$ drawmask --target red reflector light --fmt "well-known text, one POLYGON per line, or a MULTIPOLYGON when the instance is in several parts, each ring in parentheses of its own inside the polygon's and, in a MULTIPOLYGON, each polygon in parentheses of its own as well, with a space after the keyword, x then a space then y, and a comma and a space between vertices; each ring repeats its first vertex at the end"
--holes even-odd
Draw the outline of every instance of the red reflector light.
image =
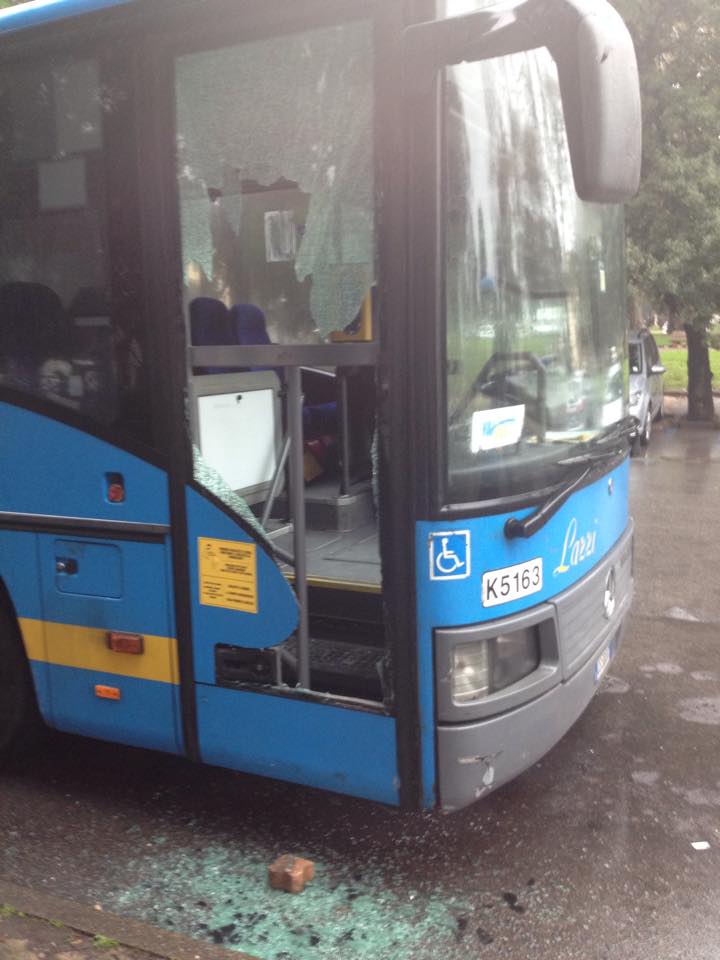
POLYGON ((119 688, 117 688, 101 685, 95 685, 95 695, 100 698, 118 701, 121 699, 121 692, 119 688))
POLYGON ((142 635, 114 632, 109 632, 107 636, 107 647, 114 652, 139 655, 144 653, 144 639, 142 635))
POLYGON ((105 474, 106 495, 108 502, 116 504, 125 502, 126 496, 124 478, 123 473, 113 472, 105 474))
POLYGON ((125 491, 123 486, 118 483, 113 483, 108 488, 108 494, 107 492, 108 500, 112 503, 122 503, 125 499, 125 491))

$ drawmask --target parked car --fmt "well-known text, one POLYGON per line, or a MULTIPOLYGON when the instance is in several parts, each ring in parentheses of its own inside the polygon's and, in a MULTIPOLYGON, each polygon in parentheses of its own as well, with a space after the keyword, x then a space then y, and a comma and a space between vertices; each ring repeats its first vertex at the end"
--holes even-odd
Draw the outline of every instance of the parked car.
POLYGON ((650 442, 653 421, 662 417, 663 409, 663 376, 666 368, 662 365, 656 342, 648 330, 644 329, 630 334, 628 342, 629 370, 629 412, 637 418, 640 424, 634 448, 636 453, 638 445, 645 446, 650 442))

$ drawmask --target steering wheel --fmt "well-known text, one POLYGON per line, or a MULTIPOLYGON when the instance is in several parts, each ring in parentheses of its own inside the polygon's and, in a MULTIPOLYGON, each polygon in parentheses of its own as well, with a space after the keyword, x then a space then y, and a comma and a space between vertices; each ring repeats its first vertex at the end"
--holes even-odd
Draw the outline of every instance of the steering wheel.
POLYGON ((503 395, 506 390, 498 391, 497 386, 504 386, 509 376, 523 371, 536 372, 537 379, 538 436, 542 442, 546 432, 546 391, 547 373, 545 365, 536 354, 528 351, 517 352, 496 352, 488 359, 462 398, 455 411, 450 417, 450 426, 455 426, 463 418, 474 397, 478 394, 492 396, 499 392, 503 395))

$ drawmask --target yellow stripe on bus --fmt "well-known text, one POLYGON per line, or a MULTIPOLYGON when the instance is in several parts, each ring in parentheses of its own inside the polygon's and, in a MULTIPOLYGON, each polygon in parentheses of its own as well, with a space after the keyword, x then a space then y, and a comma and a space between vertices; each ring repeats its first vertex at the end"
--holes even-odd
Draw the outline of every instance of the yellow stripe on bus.
POLYGON ((176 639, 144 634, 144 653, 140 655, 114 652, 107 647, 108 630, 20 618, 20 625, 27 654, 31 660, 69 667, 174 684, 179 684, 179 672, 176 639))

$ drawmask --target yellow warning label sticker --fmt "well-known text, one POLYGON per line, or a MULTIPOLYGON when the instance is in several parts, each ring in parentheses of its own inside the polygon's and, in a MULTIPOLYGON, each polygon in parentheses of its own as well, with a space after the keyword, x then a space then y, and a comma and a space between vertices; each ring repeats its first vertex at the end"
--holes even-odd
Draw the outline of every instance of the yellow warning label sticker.
POLYGON ((254 613, 258 613, 257 568, 257 544, 198 537, 199 563, 199 591, 201 604, 254 613))

